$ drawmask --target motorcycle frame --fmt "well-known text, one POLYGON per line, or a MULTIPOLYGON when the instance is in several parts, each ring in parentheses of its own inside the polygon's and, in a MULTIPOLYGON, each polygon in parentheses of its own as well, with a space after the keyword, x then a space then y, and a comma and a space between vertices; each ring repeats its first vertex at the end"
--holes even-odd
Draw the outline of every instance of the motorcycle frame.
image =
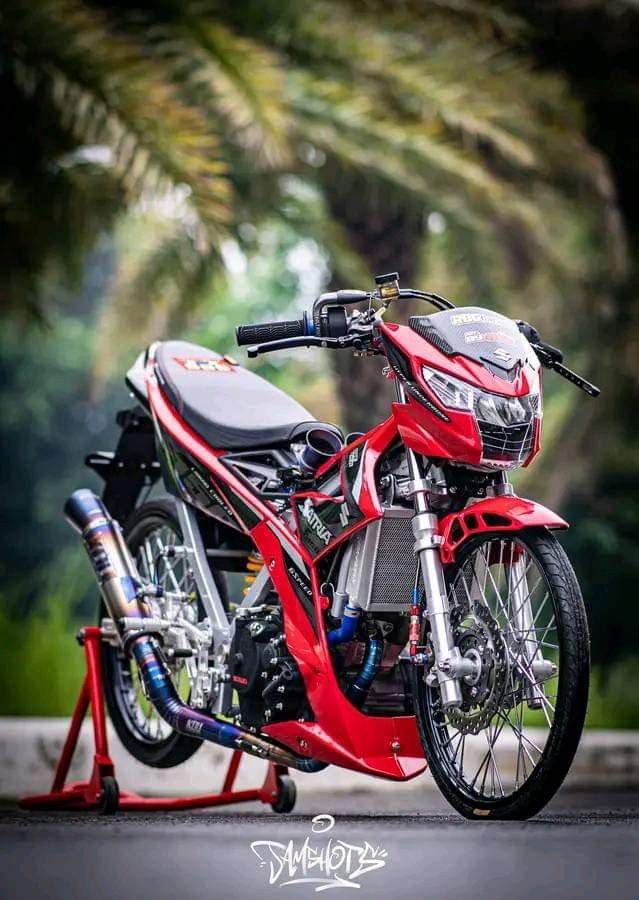
MULTIPOLYGON (((390 780, 403 781, 419 775, 427 766, 414 716, 368 716, 345 697, 335 675, 323 621, 330 600, 322 595, 318 565, 324 556, 355 533, 381 517, 383 512, 374 474, 380 457, 399 440, 416 453, 441 457, 441 440, 428 430, 428 412, 409 396, 406 403, 393 403, 391 416, 331 457, 316 473, 316 484, 333 469, 339 470, 342 493, 347 493, 345 460, 356 451, 359 472, 358 497, 359 517, 318 552, 313 554, 283 518, 273 503, 257 493, 250 483, 223 462, 225 452, 211 447, 185 421, 169 401, 158 380, 151 347, 145 371, 148 400, 159 447, 166 446, 167 439, 207 474, 216 495, 235 521, 235 527, 249 537, 261 555, 274 588, 281 601, 287 647, 297 662, 314 716, 314 721, 297 720, 265 725, 260 731, 298 754, 390 780)), ((511 496, 495 496, 444 517, 439 524, 441 563, 451 563, 464 542, 479 533, 499 530, 515 532, 528 527, 566 528, 565 521, 539 504, 511 496)), ((216 654, 220 660, 228 648, 232 627, 209 572, 188 493, 182 489, 181 524, 189 529, 190 551, 200 560, 194 567, 195 578, 216 637, 216 654)), ((425 351, 426 343, 415 336, 414 374, 418 376, 421 362, 441 368, 439 350, 425 351)), ((382 325, 384 333, 394 342, 413 344, 413 336, 401 326, 382 325)), ((290 495, 296 510, 295 500, 336 502, 336 498, 312 490, 290 495)), ((478 382, 494 387, 492 374, 466 360, 478 382)), ((503 390, 515 396, 530 389, 529 375, 503 390)), ((531 459, 539 446, 538 428, 531 459)), ((455 421, 450 422, 451 433, 456 427, 455 421)))

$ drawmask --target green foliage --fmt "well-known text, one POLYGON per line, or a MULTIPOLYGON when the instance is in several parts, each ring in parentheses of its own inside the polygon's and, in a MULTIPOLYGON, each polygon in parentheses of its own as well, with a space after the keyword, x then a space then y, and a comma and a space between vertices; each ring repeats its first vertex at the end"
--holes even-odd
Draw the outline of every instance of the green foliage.
MULTIPOLYGON (((61 716, 71 714, 84 673, 84 655, 73 639, 81 622, 73 608, 83 587, 89 586, 91 575, 82 550, 66 554, 58 566, 48 569, 48 579, 36 606, 37 610, 25 617, 8 614, 8 609, 18 607, 20 588, 13 588, 13 595, 4 591, 0 607, 0 715, 22 715, 61 716)), ((97 613, 92 608, 90 615, 89 624, 97 613)))
MULTIPOLYGON (((639 556, 637 552, 637 535, 639 527, 639 498, 635 489, 639 475, 636 463, 634 467, 612 468, 599 478, 592 495, 583 494, 572 497, 565 513, 573 525, 561 540, 577 569, 589 613, 594 660, 603 663, 602 678, 605 682, 609 667, 615 661, 637 655, 637 638, 630 625, 633 615, 637 586, 639 582, 639 556)), ((631 680, 630 685, 635 686, 637 682, 631 680)))
MULTIPOLYGON (((33 105, 36 122, 17 122, 12 145, 23 148, 36 135, 36 155, 22 171, 6 165, 3 175, 10 192, 0 202, 20 204, 25 221, 46 215, 60 192, 65 191, 69 210, 85 206, 89 195, 97 227, 100 190, 104 190, 106 225, 115 208, 150 211, 172 225, 116 286, 103 333, 110 336, 135 324, 152 305, 188 313, 205 296, 220 262, 221 243, 232 235, 241 242, 241 222, 291 214, 290 175, 331 194, 350 184, 354 175, 365 174, 369 191, 381 190, 402 201, 445 212, 449 229, 475 248, 478 264, 488 238, 499 249, 499 229, 517 233, 530 258, 571 278, 580 277, 563 238, 576 218, 590 229, 615 201, 599 162, 582 137, 580 116, 561 79, 534 71, 522 54, 509 53, 500 37, 518 31, 515 18, 487 4, 478 29, 479 5, 442 2, 428 5, 327 0, 314 4, 260 0, 239 5, 185 0, 133 5, 85 0, 47 0, 31 6, 16 1, 6 4, 2 14, 2 69, 5 95, 17 106, 33 105), (20 189, 32 179, 34 166, 57 172, 56 196, 29 197, 20 189)), ((314 224, 297 219, 302 234, 320 236, 342 276, 363 270, 348 260, 348 239, 318 204, 314 224)), ((58 213, 60 230, 32 250, 30 272, 38 258, 61 257, 60 236, 71 246, 71 233, 58 213)), ((505 266, 513 250, 505 244, 483 267, 484 277, 505 266)), ((8 213, 5 220, 17 241, 16 229, 8 213)), ((29 300, 33 306, 35 283, 31 277, 29 300)), ((23 304, 24 290, 12 302, 23 304)), ((28 271, 14 261, 13 270, 28 271)))
POLYGON ((639 693, 636 689, 639 677, 639 660, 633 658, 608 667, 594 666, 585 727, 594 728, 639 729, 639 693))
POLYGON ((0 491, 2 498, 3 541, 0 545, 0 584, 15 586, 5 601, 17 604, 11 612, 24 614, 49 577, 57 577, 53 563, 62 548, 78 543, 62 519, 62 505, 71 491, 82 484, 99 489, 98 477, 82 467, 84 456, 95 449, 111 449, 115 439, 114 411, 129 400, 122 382, 108 389, 103 406, 97 408, 88 401, 94 318, 86 295, 97 293, 105 282, 112 263, 109 250, 96 254, 83 293, 66 303, 67 311, 48 329, 27 329, 19 323, 6 320, 0 329, 0 402, 3 412, 1 441, 3 462, 0 472, 0 491))

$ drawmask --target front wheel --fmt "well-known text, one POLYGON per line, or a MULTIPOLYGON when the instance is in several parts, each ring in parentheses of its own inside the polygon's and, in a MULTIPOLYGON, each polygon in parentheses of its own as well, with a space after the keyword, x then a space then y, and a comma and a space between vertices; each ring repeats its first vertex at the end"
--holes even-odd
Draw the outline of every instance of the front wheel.
MULTIPOLYGON (((443 711, 436 679, 421 667, 413 667, 415 710, 424 750, 436 783, 451 804, 467 818, 527 819, 543 808, 559 788, 573 760, 582 731, 587 706, 589 673, 589 644, 587 620, 579 586, 567 556, 554 536, 545 530, 527 530, 512 536, 496 533, 477 536, 462 547, 455 564, 445 572, 455 641, 463 655, 476 661, 477 671, 461 680, 462 704, 457 708, 443 711)), ((428 625, 426 620, 424 642, 428 644, 428 625)))

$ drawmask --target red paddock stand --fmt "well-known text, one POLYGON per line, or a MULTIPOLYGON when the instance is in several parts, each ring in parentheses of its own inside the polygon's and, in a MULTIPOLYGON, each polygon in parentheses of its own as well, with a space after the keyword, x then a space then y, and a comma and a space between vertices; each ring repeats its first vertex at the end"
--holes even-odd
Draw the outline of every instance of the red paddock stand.
POLYGON ((113 762, 109 755, 104 706, 100 656, 101 630, 97 627, 84 627, 80 633, 80 641, 84 646, 87 670, 57 767, 50 793, 24 797, 19 802, 20 808, 34 810, 92 810, 108 813, 131 810, 148 811, 186 810, 255 801, 270 804, 275 812, 290 812, 295 804, 295 786, 285 766, 269 763, 262 787, 244 790, 233 790, 242 755, 240 750, 233 751, 221 792, 188 797, 146 798, 134 793, 119 790, 113 762), (66 779, 84 717, 90 706, 91 711, 95 748, 92 773, 89 780, 65 785, 66 779))

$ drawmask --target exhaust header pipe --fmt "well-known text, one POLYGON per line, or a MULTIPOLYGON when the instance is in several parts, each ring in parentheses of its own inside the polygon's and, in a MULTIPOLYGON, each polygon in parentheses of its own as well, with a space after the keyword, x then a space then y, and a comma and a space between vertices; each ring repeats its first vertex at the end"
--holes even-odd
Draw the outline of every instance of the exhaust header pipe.
POLYGON ((152 613, 142 593, 143 584, 118 524, 110 515, 102 501, 89 489, 81 489, 74 492, 65 504, 64 513, 71 525, 79 532, 97 578, 102 596, 122 642, 136 661, 149 698, 162 718, 180 733, 210 741, 232 749, 238 749, 272 762, 307 772, 319 771, 328 765, 318 760, 300 757, 228 722, 217 719, 190 707, 181 700, 174 686, 157 641, 146 632, 135 638, 136 629, 131 627, 131 620, 150 618, 152 613))

